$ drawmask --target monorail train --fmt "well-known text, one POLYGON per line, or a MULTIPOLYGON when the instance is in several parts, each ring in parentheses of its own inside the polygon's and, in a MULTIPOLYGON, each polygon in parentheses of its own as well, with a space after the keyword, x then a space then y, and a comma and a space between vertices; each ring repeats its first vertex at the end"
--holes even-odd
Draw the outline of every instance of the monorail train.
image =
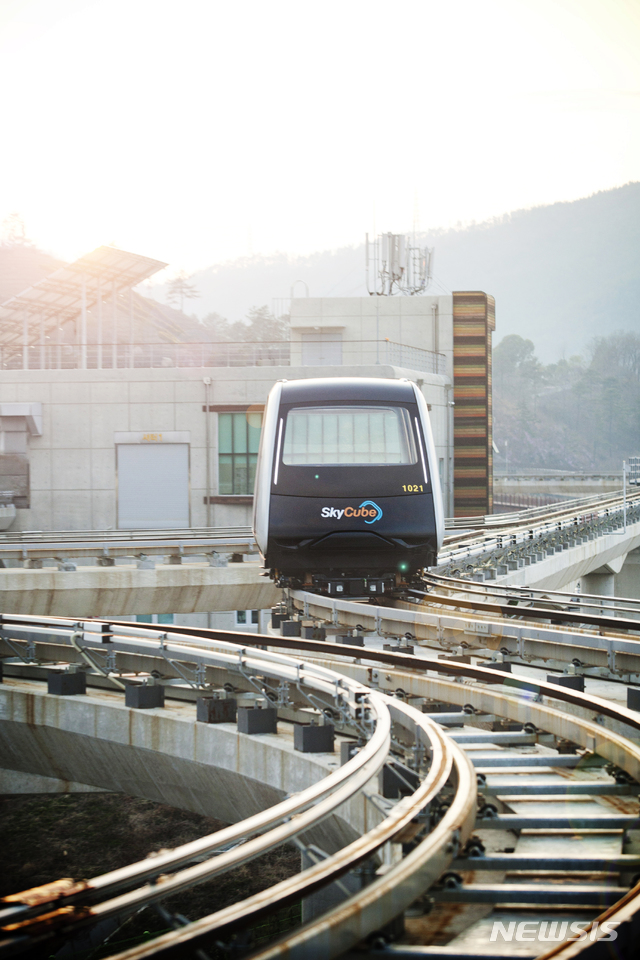
POLYGON ((443 536, 444 518, 437 463, 427 405, 419 388, 408 379, 336 378, 279 381, 271 390, 265 410, 256 470, 253 528, 258 547, 273 578, 282 586, 300 586, 330 595, 367 596, 383 594, 412 579, 422 568, 434 565, 443 536))

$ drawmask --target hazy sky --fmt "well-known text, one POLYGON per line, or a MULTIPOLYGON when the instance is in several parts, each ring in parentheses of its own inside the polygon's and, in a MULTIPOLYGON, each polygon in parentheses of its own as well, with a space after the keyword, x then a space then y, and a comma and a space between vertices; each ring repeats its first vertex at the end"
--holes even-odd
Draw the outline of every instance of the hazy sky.
POLYGON ((315 0, 225 0, 0 0, 0 131, 0 218, 19 210, 31 237, 41 246, 68 260, 108 241, 189 270, 252 253, 304 253, 360 242, 366 230, 411 231, 416 206, 421 229, 483 220, 514 209, 580 197, 640 178, 640 0, 315 0))

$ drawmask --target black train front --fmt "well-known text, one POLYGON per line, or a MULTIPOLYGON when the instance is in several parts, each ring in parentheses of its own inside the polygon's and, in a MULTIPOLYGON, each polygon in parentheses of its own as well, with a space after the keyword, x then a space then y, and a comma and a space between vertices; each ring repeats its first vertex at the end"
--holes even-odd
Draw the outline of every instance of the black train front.
POLYGON ((391 590, 415 576, 422 568, 435 565, 443 535, 444 519, 436 457, 426 401, 412 381, 369 378, 329 378, 277 382, 266 404, 257 465, 254 504, 254 535, 266 565, 279 585, 301 586, 331 595, 374 596, 391 590))

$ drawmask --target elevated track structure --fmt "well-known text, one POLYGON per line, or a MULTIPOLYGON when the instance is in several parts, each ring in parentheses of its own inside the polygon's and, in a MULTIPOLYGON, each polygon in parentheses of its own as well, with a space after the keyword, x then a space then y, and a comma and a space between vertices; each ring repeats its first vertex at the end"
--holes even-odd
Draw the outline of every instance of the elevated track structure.
MULTIPOLYGON (((300 590, 284 593, 273 622, 286 619, 289 636, 133 625, 114 621, 3 613, 0 618, 0 767, 141 796, 224 818, 232 826, 175 850, 165 851, 101 877, 53 879, 49 886, 15 893, 0 903, 0 956, 52 956, 90 929, 111 931, 141 907, 162 910, 170 929, 155 940, 112 952, 122 960, 154 956, 284 958, 381 957, 465 958, 516 956, 626 960, 635 956, 640 920, 640 601, 512 585, 502 572, 489 580, 477 574, 502 559, 525 572, 543 563, 553 542, 553 558, 616 537, 631 550, 640 527, 638 497, 566 505, 551 515, 521 515, 449 538, 442 567, 381 603, 330 598, 300 590), (163 904, 171 894, 211 879, 286 842, 301 849, 302 872, 208 917, 174 916, 163 904), (235 935, 291 903, 301 903, 300 923, 264 946, 235 935)), ((192 545, 205 553, 238 534, 227 531, 192 545)), ((157 534, 157 556, 170 556, 179 540, 157 534)))
MULTIPOLYGON (((11 612, 55 616, 123 616, 140 613, 176 613, 269 607, 278 600, 275 588, 254 564, 224 572, 228 558, 257 559, 256 546, 249 527, 182 530, 25 532, 0 536, 0 598, 9 595, 11 612)), ((602 570, 618 573, 630 551, 640 548, 640 492, 634 491, 625 497, 606 495, 567 502, 555 508, 536 508, 518 513, 448 521, 448 534, 435 572, 441 575, 553 590, 602 570)), ((597 577, 588 593, 602 592, 597 577)), ((611 575, 604 580, 608 594, 613 592, 611 575)))
MULTIPOLYGON (((214 942, 231 945, 233 932, 296 898, 307 904, 303 925, 268 946, 246 954, 257 957, 338 957, 374 937, 378 956, 473 957, 478 943, 491 944, 491 926, 556 921, 564 935, 549 956, 596 956, 614 929, 621 948, 633 935, 636 912, 640 906, 637 782, 640 778, 640 714, 600 695, 448 657, 444 661, 375 645, 323 641, 172 629, 8 616, 2 617, 0 651, 3 657, 1 765, 138 794, 201 810, 204 796, 220 815, 224 791, 242 822, 201 840, 91 881, 67 879, 7 898, 2 905, 0 955, 13 956, 71 941, 82 929, 161 901, 174 892, 215 876, 284 842, 297 842, 314 865, 272 889, 208 917, 174 919, 176 928, 154 941, 114 955, 123 957, 204 955, 214 942), (198 724, 191 702, 230 696, 247 707, 275 710, 282 724, 270 735, 243 733, 232 723, 198 724), (313 756, 291 750, 291 730, 331 725, 340 740, 342 766, 332 750, 313 756), (84 696, 55 696, 45 691, 44 674, 75 677, 80 666, 89 686, 84 696), (162 705, 148 711, 126 705, 131 690, 163 689, 162 705), (338 903, 317 917, 312 894, 331 883, 341 894, 338 903), (411 949, 393 941, 401 914, 411 949), (440 946, 443 928, 452 942, 440 946)), ((545 955, 540 941, 528 956, 545 955)), ((509 955, 503 942, 493 955, 509 955)))

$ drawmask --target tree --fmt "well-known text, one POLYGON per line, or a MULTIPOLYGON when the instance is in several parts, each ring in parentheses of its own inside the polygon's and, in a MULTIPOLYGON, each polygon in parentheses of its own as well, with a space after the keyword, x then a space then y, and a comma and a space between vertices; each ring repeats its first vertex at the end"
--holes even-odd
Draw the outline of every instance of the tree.
POLYGON ((285 315, 278 317, 274 316, 265 305, 261 307, 252 307, 249 311, 247 318, 249 322, 247 339, 255 341, 285 341, 290 339, 290 330, 289 317, 285 315))
POLYGON ((215 312, 207 315, 202 322, 214 342, 228 341, 233 342, 259 342, 288 341, 290 337, 290 328, 288 315, 277 317, 273 315, 266 305, 259 307, 254 306, 249 310, 246 320, 237 321, 232 323, 215 312))
POLYGON ((182 313, 184 300, 196 298, 200 296, 195 285, 188 282, 189 278, 185 271, 180 271, 169 283, 166 298, 167 302, 172 305, 177 306, 182 313))
POLYGON ((12 212, 3 220, 0 230, 2 237, 2 246, 31 246, 31 241, 27 238, 25 222, 21 215, 17 212, 12 212))
POLYGON ((611 334, 607 337, 599 337, 594 339, 590 346, 592 358, 591 364, 594 369, 605 373, 617 368, 620 373, 625 374, 635 380, 640 380, 640 336, 633 332, 618 331, 611 334))
POLYGON ((523 338, 516 334, 511 334, 503 338, 493 351, 493 360, 496 365, 510 368, 521 367, 528 362, 535 361, 535 346, 531 340, 523 338))

